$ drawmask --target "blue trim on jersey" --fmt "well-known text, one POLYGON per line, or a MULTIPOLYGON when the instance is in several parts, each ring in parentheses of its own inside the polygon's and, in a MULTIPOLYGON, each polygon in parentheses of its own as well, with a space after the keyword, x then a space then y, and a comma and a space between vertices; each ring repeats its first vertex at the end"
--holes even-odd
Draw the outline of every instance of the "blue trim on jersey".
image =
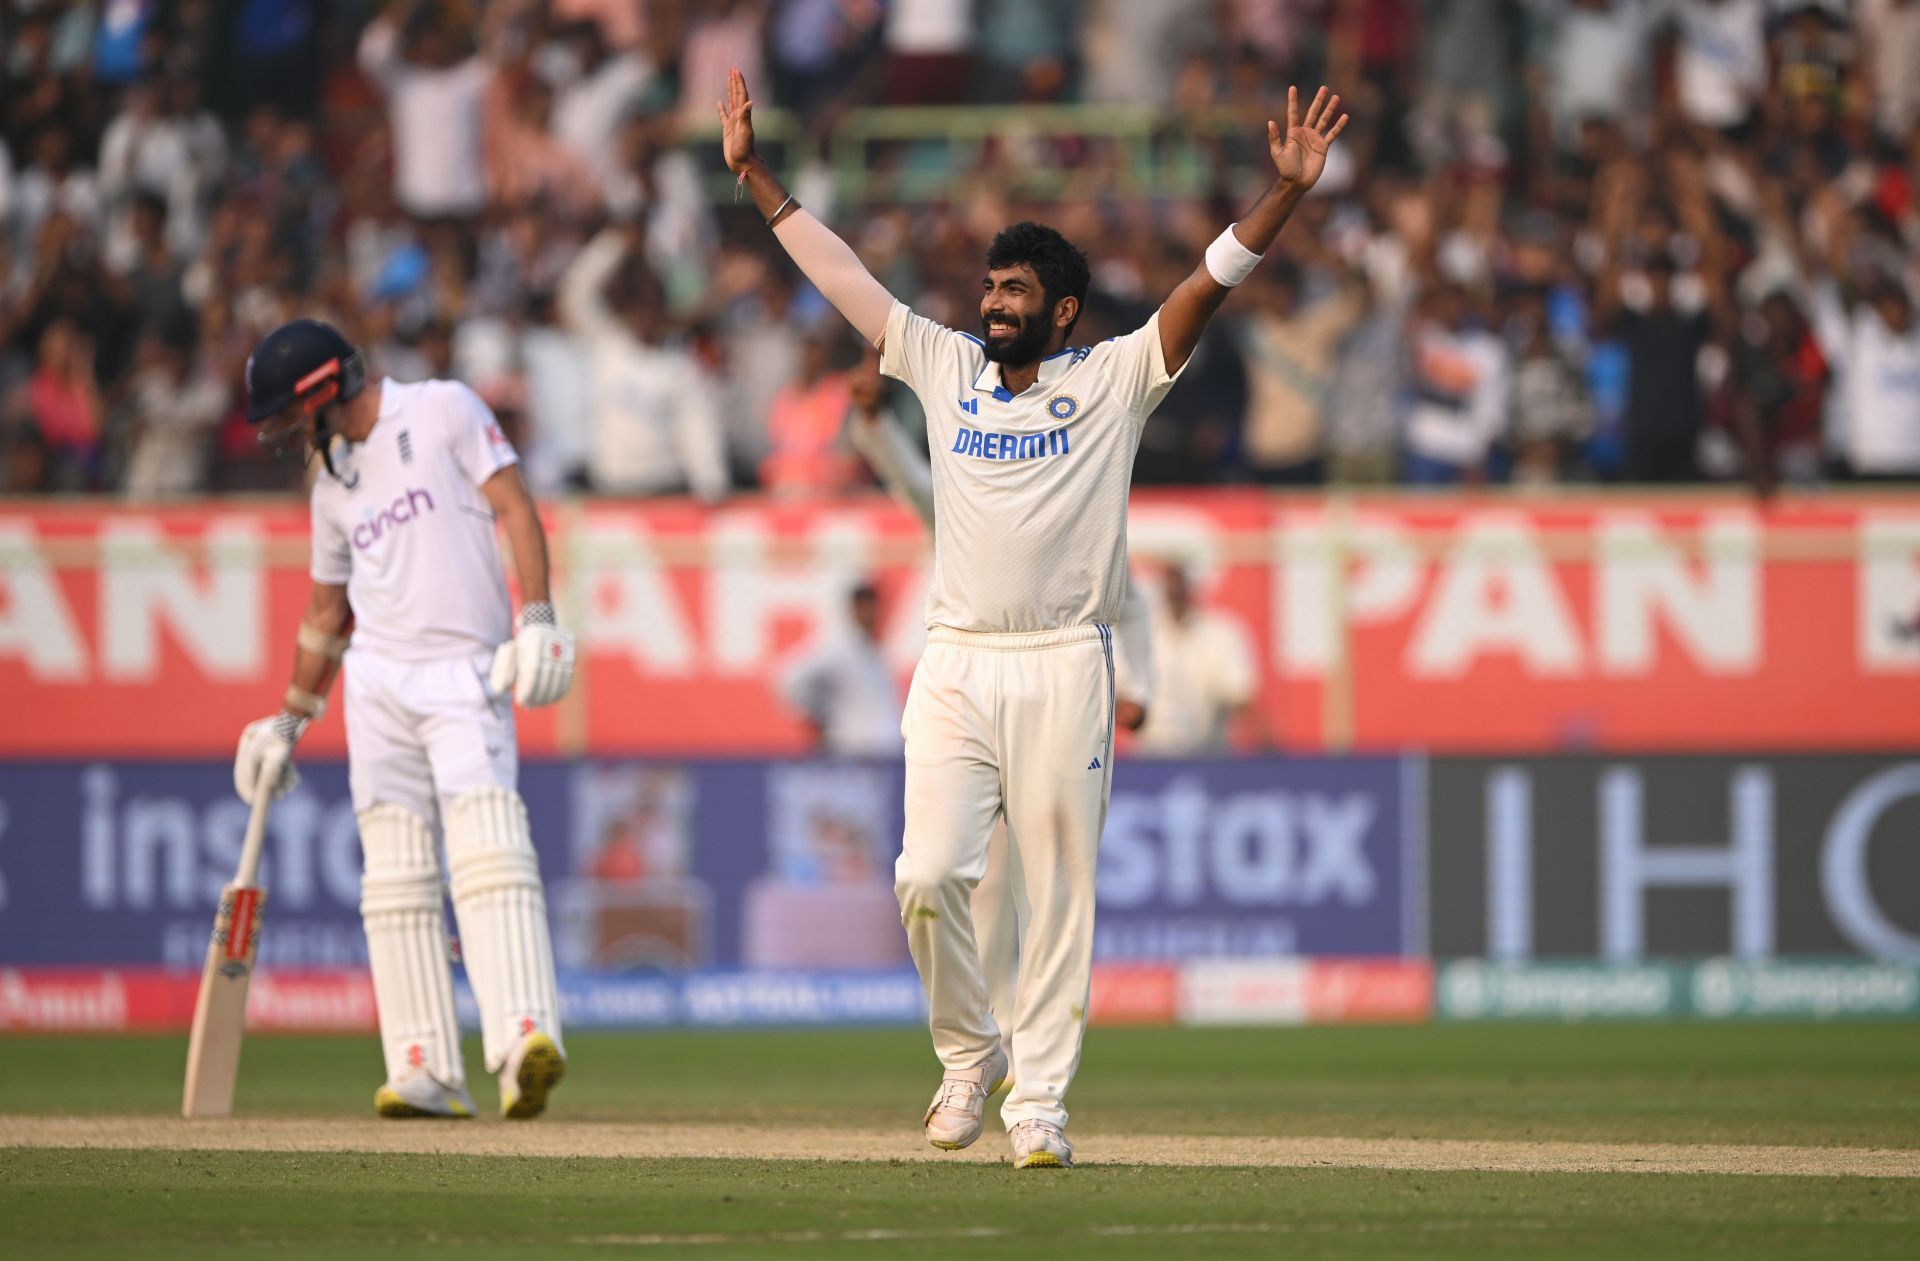
POLYGON ((1108 697, 1106 731, 1107 735, 1107 747, 1110 763, 1113 754, 1114 732, 1116 717, 1116 674, 1113 631, 1109 624, 1095 623, 1100 633, 1105 660, 1108 686, 1108 697))
MULTIPOLYGON (((1013 401, 1017 397, 1002 384, 989 391, 981 389, 980 381, 992 361, 985 359, 984 352, 982 363, 969 388, 978 393, 987 392, 998 402, 1004 403, 1013 401)), ((1059 352, 1043 357, 1042 363, 1070 355, 1077 356, 1073 362, 1077 363, 1091 353, 1091 347, 1065 347, 1059 352)), ((952 330, 958 335, 980 346, 983 352, 985 344, 981 339, 957 330, 952 330)))

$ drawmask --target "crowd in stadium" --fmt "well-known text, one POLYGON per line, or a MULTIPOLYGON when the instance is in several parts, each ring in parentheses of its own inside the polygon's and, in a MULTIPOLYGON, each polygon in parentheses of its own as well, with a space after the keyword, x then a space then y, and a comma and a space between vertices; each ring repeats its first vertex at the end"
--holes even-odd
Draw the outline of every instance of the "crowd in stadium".
POLYGON ((394 379, 455 375, 477 388, 518 439, 539 492, 831 495, 872 483, 842 435, 855 409, 916 421, 912 396, 883 386, 840 319, 792 272, 749 205, 730 202, 712 120, 727 66, 742 67, 802 201, 849 236, 873 272, 918 309, 970 330, 986 237, 1021 216, 1053 222, 1090 253, 1095 284, 1076 342, 1134 328, 1271 176, 1263 130, 1291 82, 1336 86, 1353 118, 1333 168, 1212 331, 1143 439, 1139 484, 1743 481, 1757 490, 1843 478, 1920 476, 1920 340, 1911 293, 1920 276, 1920 0, 394 0, 16 0, 5 13, 0 219, 0 492, 109 491, 140 499, 294 485, 299 471, 262 453, 242 417, 245 355, 262 333, 296 314, 335 321, 394 379), (1078 129, 1021 132, 1026 107, 1076 104, 1157 110, 1155 136, 1200 163, 1198 192, 1129 186, 1114 176, 1117 140, 1098 109, 1078 129), (878 129, 853 183, 822 159, 828 137, 869 106, 990 109, 1005 126, 992 144, 948 146, 934 129, 878 129), (906 196, 900 175, 932 167, 943 195, 906 196))

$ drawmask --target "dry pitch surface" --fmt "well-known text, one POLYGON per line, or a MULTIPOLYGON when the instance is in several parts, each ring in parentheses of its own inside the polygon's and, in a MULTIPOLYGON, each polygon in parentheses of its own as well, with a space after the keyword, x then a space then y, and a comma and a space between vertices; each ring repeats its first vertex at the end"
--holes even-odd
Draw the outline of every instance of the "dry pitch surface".
MULTIPOLYGON (((680 1255, 720 1258, 1047 1256, 1054 1261, 1265 1256, 1631 1259, 1725 1255, 1759 1258, 1913 1257, 1920 1199, 1920 1025, 1249 1030, 1094 1030, 1073 1099, 1079 1168, 1063 1174, 1016 1174, 995 1129, 965 1153, 926 1148, 916 1125, 936 1076, 920 1031, 577 1036, 555 1114, 532 1124, 380 1122, 369 1115, 380 1062, 371 1039, 257 1039, 247 1046, 236 1120, 190 1124, 177 1118, 183 1039, 9 1039, 0 1073, 0 1256, 217 1258, 272 1249, 277 1257, 335 1258, 680 1255)), ((479 1104, 491 1104, 491 1084, 469 1063, 479 1104)))
MULTIPOLYGON (((848 1161, 1006 1162, 1005 1146, 990 1134, 968 1151, 949 1153, 931 1149, 911 1130, 867 1131, 815 1127, 557 1122, 526 1126, 487 1123, 398 1123, 353 1119, 242 1119, 191 1123, 169 1117, 0 1117, 0 1147, 29 1148, 422 1154, 572 1158, 848 1161)), ((1210 1166, 1542 1173, 1649 1173, 1770 1176, 1920 1178, 1920 1150, 1798 1146, 1246 1136, 1104 1135, 1078 1139, 1076 1157, 1082 1165, 1210 1166)))

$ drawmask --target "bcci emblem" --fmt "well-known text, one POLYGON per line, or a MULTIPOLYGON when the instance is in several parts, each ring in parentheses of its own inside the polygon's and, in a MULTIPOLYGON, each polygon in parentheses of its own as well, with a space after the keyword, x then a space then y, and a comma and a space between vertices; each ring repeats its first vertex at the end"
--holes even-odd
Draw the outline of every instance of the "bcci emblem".
POLYGON ((1072 396, 1063 394, 1055 396, 1047 402, 1046 409, 1050 417, 1058 421, 1068 420, 1076 414, 1078 407, 1077 399, 1072 396))

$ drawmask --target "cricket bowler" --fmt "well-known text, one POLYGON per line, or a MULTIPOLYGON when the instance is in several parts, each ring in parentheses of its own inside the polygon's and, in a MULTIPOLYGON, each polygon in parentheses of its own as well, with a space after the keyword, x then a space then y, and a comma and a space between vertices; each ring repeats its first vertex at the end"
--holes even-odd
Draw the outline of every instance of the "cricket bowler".
POLYGON ((443 875, 450 883, 467 972, 480 1010, 486 1066, 499 1075, 502 1116, 527 1119, 542 1113, 565 1068, 545 898, 518 779, 513 704, 549 705, 567 693, 574 669, 574 640, 554 623, 544 532, 511 447, 485 403, 461 383, 368 381, 362 353, 327 323, 297 319, 266 336, 247 363, 248 418, 265 444, 320 458, 311 493, 311 597, 297 632, 293 677, 279 713, 244 728, 235 765, 236 788, 247 801, 267 773, 276 799, 298 783, 291 756, 302 733, 322 712, 334 672, 343 674, 351 792, 365 858, 361 900, 387 1075, 374 1104, 383 1117, 472 1117, 461 1055, 443 905, 443 875), (510 542, 523 602, 515 631, 494 527, 498 520, 510 542))
MULTIPOLYGON (((990 836, 984 873, 972 893, 971 906, 990 1012, 1003 1031, 1003 1044, 1012 1060, 1010 1027, 1018 993, 1019 944, 1027 914, 1023 894, 1010 869, 1013 861, 1003 819, 990 836)), ((914 513, 930 534, 933 530, 935 508, 927 449, 913 440, 899 423, 878 408, 878 372, 864 367, 854 381, 855 410, 848 433, 852 444, 896 501, 914 513)), ((1115 721, 1118 728, 1137 732, 1147 720, 1155 682, 1150 614, 1130 575, 1113 633, 1115 721)))
POLYGON ((1013 1085, 1001 1110, 1017 1169, 1071 1166, 1065 1097, 1080 1059, 1090 985, 1097 852, 1110 792, 1115 701, 1111 627, 1126 588, 1126 504, 1141 428, 1187 364, 1212 313, 1249 274, 1321 172, 1346 119, 1323 87, 1304 112, 1290 89, 1285 129, 1270 120, 1267 141, 1278 179, 1239 223, 1229 226, 1143 328, 1091 347, 1068 345, 1091 279, 1086 257, 1053 229, 1027 222, 1002 230, 987 250, 978 336, 942 327, 899 304, 838 237, 799 206, 755 153, 748 87, 736 69, 719 104, 724 157, 785 249, 816 287, 881 354, 880 370, 912 388, 926 409, 935 506, 928 644, 914 676, 904 715, 906 824, 895 880, 910 949, 929 999, 931 1036, 944 1076, 924 1119, 933 1146, 963 1149, 980 1136, 986 1098, 1011 1071, 1013 1085), (969 898, 984 873, 989 836, 1001 818, 1028 913, 1021 938, 1015 1009, 1005 1027, 991 1013, 969 898))

